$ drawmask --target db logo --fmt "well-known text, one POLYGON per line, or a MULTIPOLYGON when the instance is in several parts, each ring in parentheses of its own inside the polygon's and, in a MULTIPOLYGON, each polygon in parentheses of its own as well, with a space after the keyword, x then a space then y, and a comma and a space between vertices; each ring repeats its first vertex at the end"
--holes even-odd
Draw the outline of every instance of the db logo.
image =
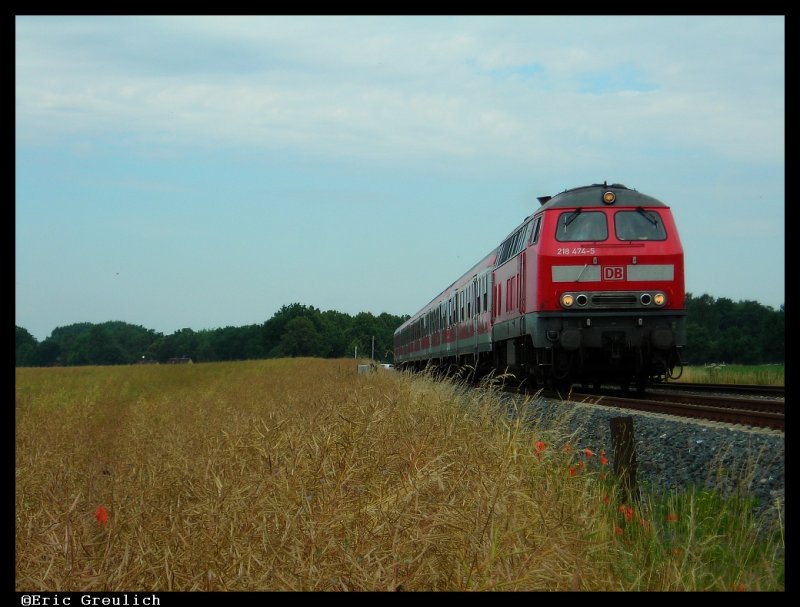
POLYGON ((603 280, 610 281, 620 280, 624 280, 624 267, 620 266, 603 266, 603 280))

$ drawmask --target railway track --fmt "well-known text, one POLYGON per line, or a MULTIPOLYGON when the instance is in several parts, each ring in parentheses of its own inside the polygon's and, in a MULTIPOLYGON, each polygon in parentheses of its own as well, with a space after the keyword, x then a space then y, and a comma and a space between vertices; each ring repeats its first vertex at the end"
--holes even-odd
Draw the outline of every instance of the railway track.
POLYGON ((643 393, 629 394, 616 389, 602 389, 592 390, 575 386, 568 393, 543 390, 541 396, 586 404, 594 404, 632 410, 703 419, 727 423, 784 430, 784 388, 773 390, 764 386, 733 386, 729 385, 687 384, 676 389, 674 383, 657 385, 643 393))
POLYGON ((655 384, 648 388, 650 392, 661 390, 696 392, 707 392, 719 394, 735 394, 757 396, 755 395, 772 396, 778 398, 784 398, 785 394, 785 386, 779 386, 749 385, 744 384, 740 385, 734 384, 710 384, 683 382, 668 381, 661 384, 655 384))

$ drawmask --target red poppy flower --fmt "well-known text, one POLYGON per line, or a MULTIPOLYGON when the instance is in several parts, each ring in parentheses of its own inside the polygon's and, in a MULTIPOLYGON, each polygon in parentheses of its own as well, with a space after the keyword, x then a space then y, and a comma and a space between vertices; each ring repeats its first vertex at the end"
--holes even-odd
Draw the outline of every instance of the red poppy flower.
POLYGON ((624 513, 625 518, 628 522, 632 521, 633 517, 634 510, 633 507, 626 507, 624 513))
POLYGON ((537 441, 535 445, 536 451, 538 453, 544 450, 546 446, 544 442, 542 441, 537 441))
POLYGON ((577 471, 575 467, 574 466, 569 468, 569 474, 572 478, 573 477, 577 474, 577 471))
POLYGON ((109 515, 105 507, 101 505, 97 509, 95 513, 96 520, 102 525, 106 525, 109 519, 109 515))
POLYGON ((600 460, 601 465, 608 465, 608 460, 606 456, 602 454, 601 453, 600 460))
POLYGON ((666 521, 669 522, 676 522, 678 519, 678 515, 674 513, 669 513, 666 517, 666 521))
POLYGON ((614 529, 614 533, 617 535, 622 535, 623 533, 623 531, 621 527, 615 526, 614 529))
POLYGON ((610 498, 608 494, 605 494, 602 499, 602 501, 606 504, 608 504, 610 502, 610 498))
POLYGON ((589 458, 593 457, 594 453, 588 448, 585 448, 583 451, 584 455, 588 458, 589 458))

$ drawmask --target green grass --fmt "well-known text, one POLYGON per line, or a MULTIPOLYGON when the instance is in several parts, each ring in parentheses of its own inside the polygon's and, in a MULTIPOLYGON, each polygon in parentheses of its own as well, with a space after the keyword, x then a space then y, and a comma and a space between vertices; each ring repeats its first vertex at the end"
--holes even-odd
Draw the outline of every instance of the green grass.
POLYGON ((683 373, 678 381, 694 383, 715 383, 749 385, 784 386, 784 365, 738 365, 690 366, 684 367, 683 373))

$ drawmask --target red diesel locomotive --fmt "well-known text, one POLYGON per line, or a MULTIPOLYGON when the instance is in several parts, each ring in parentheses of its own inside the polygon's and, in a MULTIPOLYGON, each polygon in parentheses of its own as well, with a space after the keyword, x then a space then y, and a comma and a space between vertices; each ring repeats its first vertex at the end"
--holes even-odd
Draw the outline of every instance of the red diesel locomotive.
POLYGON ((538 198, 542 207, 524 220, 501 244, 399 327, 394 335, 394 360, 397 367, 418 370, 431 366, 446 370, 470 366, 478 376, 491 372, 509 372, 540 385, 567 386, 577 381, 585 385, 613 384, 642 390, 650 383, 672 377, 680 366, 680 350, 685 346, 684 259, 682 246, 669 206, 656 199, 619 184, 602 183, 566 190, 556 195, 538 198))

